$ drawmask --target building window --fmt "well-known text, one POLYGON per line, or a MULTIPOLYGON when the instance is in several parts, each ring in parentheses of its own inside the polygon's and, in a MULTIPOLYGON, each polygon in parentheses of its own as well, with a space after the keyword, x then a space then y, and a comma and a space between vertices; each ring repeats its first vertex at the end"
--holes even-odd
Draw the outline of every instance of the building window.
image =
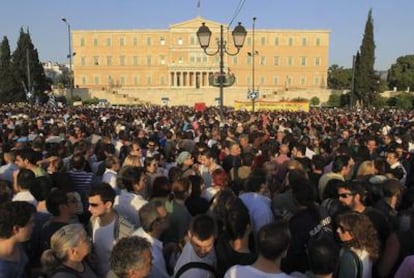
POLYGON ((182 38, 178 38, 178 45, 182 45, 183 43, 183 39, 182 38))
POLYGON ((152 60, 151 57, 152 56, 147 56, 146 59, 147 63, 145 64, 150 65, 151 65, 152 60))
POLYGON ((84 66, 85 66, 86 62, 86 58, 85 57, 81 57, 81 65, 84 66))
POLYGON ((274 40, 274 45, 277 46, 279 45, 279 37, 276 37, 274 40))
POLYGON ((260 85, 264 85, 265 83, 265 77, 261 77, 260 80, 260 85))
POLYGON ((138 44, 138 38, 134 37, 133 40, 133 46, 137 46, 138 44))
POLYGON ((194 53, 190 53, 190 63, 195 63, 196 57, 195 59, 195 54, 194 53))
POLYGON ((238 60, 237 56, 233 56, 233 64, 236 65, 238 64, 238 60))
POLYGON ((247 80, 248 87, 249 86, 253 85, 252 84, 252 81, 250 76, 248 76, 246 80, 247 80))
POLYGON ((183 58, 181 55, 178 59, 178 64, 183 64, 183 58))
POLYGON ((279 84, 279 80, 278 76, 274 76, 273 79, 273 83, 274 85, 278 85, 279 84))
POLYGON ((321 42, 320 38, 316 38, 316 46, 320 46, 321 44, 321 42))
POLYGON ((100 83, 99 76, 95 76, 94 79, 94 81, 95 85, 99 85, 100 83))
POLYGON ((307 46, 307 38, 302 38, 302 46, 307 46))
POLYGON ((166 56, 162 55, 158 58, 160 59, 160 63, 161 65, 165 65, 166 61, 165 63, 165 57, 166 56))
POLYGON ((300 83, 303 87, 306 83, 306 79, 303 75, 300 80, 300 83))
POLYGON ((301 66, 306 66, 307 62, 307 58, 305 57, 301 57, 301 66))
POLYGON ((139 64, 139 60, 138 56, 133 56, 133 63, 135 66, 139 64))
POLYGON ((203 55, 202 58, 203 63, 206 63, 207 61, 208 60, 206 55, 203 55))
POLYGON ((98 46, 98 39, 96 38, 94 38, 94 44, 93 42, 95 48, 96 47, 98 46))
POLYGON ((147 76, 147 85, 151 85, 152 83, 152 77, 151 76, 147 76))
POLYGON ((126 79, 123 75, 122 77, 121 75, 120 80, 121 85, 125 85, 126 81, 126 79))
POLYGON ((196 38, 193 36, 191 36, 190 39, 190 43, 191 45, 195 45, 196 43, 196 38))
POLYGON ((112 46, 112 42, 111 38, 107 38, 106 41, 106 46, 108 46, 108 47, 112 46))
POLYGON ((246 64, 247 62, 247 64, 251 64, 252 62, 252 57, 251 56, 247 56, 246 64))
POLYGON ((80 45, 81 47, 85 46, 85 40, 86 39, 82 38, 80 40, 80 45))
POLYGON ((287 64, 288 66, 292 66, 293 64, 293 57, 289 56, 288 58, 287 56, 287 64))
POLYGON ((99 65, 99 56, 94 56, 93 59, 93 65, 99 65))
POLYGON ((111 85, 113 84, 113 80, 111 75, 109 75, 107 81, 108 79, 108 84, 111 85))
POLYGON ((321 58, 320 57, 316 57, 315 60, 315 66, 320 66, 321 62, 321 58))
POLYGON ((151 46, 152 42, 152 41, 151 37, 147 37, 146 42, 146 44, 147 46, 151 46))
POLYGON ((266 61, 266 57, 265 56, 261 56, 260 59, 260 63, 261 65, 265 65, 266 61))
POLYGON ((86 85, 87 81, 86 77, 84 75, 82 78, 82 85, 86 85))
POLYGON ((319 77, 315 77, 314 80, 314 84, 315 86, 319 86, 320 81, 319 77))
POLYGON ((120 38, 120 46, 125 46, 125 38, 120 38))
POLYGON ((253 38, 249 37, 247 39, 247 45, 250 46, 252 45, 252 39, 253 38))
POLYGON ((165 76, 161 76, 160 79, 160 83, 161 85, 165 85, 166 81, 165 83, 165 76))
POLYGON ((121 56, 119 57, 120 61, 120 65, 123 66, 125 65, 125 56, 121 56))
POLYGON ((261 39, 261 45, 264 46, 266 45, 266 39, 267 38, 263 37, 261 39))
POLYGON ((293 46, 293 38, 289 38, 288 40, 288 44, 289 46, 293 46))
POLYGON ((279 56, 274 56, 274 64, 275 66, 279 66, 279 56))
POLYGON ((289 76, 287 78, 287 83, 288 85, 292 85, 293 83, 293 78, 289 76))
POLYGON ((106 61, 108 63, 105 63, 109 66, 112 65, 112 56, 107 56, 106 61))
POLYGON ((136 75, 134 78, 134 83, 135 85, 139 85, 140 79, 139 75, 136 75))
POLYGON ((160 45, 165 45, 166 41, 165 43, 165 39, 166 38, 162 37, 160 39, 160 45))

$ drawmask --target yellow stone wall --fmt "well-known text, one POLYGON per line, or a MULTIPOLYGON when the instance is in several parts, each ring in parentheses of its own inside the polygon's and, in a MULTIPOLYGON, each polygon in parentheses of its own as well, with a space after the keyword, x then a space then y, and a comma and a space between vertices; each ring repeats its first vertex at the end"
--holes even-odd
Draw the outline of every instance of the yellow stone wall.
MULTIPOLYGON (((183 94, 195 92, 202 95, 216 89, 208 84, 208 76, 219 70, 219 55, 207 56, 199 46, 196 33, 202 22, 205 22, 212 32, 212 37, 209 50, 210 54, 218 49, 216 41, 220 34, 220 23, 198 17, 191 20, 171 25, 165 30, 140 29, 132 30, 72 30, 73 51, 77 54, 73 58, 74 82, 77 88, 98 91, 120 92, 126 90, 128 95, 140 98, 145 90, 169 93, 178 91, 183 94)), ((326 90, 327 78, 329 42, 329 30, 294 30, 262 29, 255 29, 255 49, 258 53, 255 57, 255 88, 262 92, 269 94, 322 90, 326 90)), ((248 32, 244 46, 236 56, 225 55, 224 59, 226 71, 229 70, 236 75, 236 82, 231 89, 245 95, 252 86, 252 58, 247 53, 252 51, 252 30, 247 28, 248 32)), ((231 35, 231 30, 225 29, 225 38, 229 52, 235 52, 231 35)))

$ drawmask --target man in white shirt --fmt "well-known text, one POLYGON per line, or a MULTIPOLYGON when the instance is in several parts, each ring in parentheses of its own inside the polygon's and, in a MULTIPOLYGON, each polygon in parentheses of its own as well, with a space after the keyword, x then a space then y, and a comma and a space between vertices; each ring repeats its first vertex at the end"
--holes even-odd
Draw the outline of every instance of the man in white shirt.
POLYGON ((89 194, 89 210, 91 214, 90 225, 90 233, 91 235, 95 253, 97 257, 97 273, 99 277, 105 277, 110 269, 110 257, 113 245, 119 239, 131 235, 134 229, 133 225, 126 220, 121 216, 119 216, 113 208, 113 205, 115 197, 115 190, 107 184, 102 184, 92 188, 91 192, 89 194))
POLYGON ((188 232, 188 238, 189 240, 185 245, 174 269, 174 277, 189 278, 195 277, 202 278, 207 278, 214 277, 210 271, 198 268, 192 268, 184 272, 180 275, 177 275, 181 272, 181 268, 189 263, 197 262, 209 265, 211 267, 215 268, 216 264, 216 257, 214 249, 214 244, 217 232, 215 220, 210 216, 203 214, 197 216, 193 219, 188 232))
POLYGON ((2 165, 0 168, 0 179, 3 180, 9 181, 11 184, 13 181, 13 172, 17 170, 18 170, 18 168, 16 164, 14 163, 15 159, 15 157, 13 153, 11 152, 5 152, 3 158, 4 156, 5 165, 2 165))
POLYGON ((141 224, 141 227, 132 234, 144 238, 150 242, 152 251, 153 265, 150 273, 148 277, 153 278, 158 278, 169 277, 167 270, 166 264, 163 253, 163 243, 159 239, 161 235, 168 227, 168 223, 167 212, 163 204, 159 201, 156 201, 145 204, 139 211, 139 216, 141 224))
POLYGON ((12 201, 25 201, 35 206, 36 207, 38 202, 37 201, 33 195, 31 194, 30 189, 31 187, 35 186, 36 180, 35 175, 31 170, 25 169, 20 169, 17 175, 17 185, 18 193, 13 197, 12 201))
POLYGON ((102 177, 102 182, 107 183, 114 189, 116 193, 119 193, 119 189, 117 186, 117 174, 120 169, 120 162, 118 158, 114 156, 108 156, 105 160, 105 171, 102 177))

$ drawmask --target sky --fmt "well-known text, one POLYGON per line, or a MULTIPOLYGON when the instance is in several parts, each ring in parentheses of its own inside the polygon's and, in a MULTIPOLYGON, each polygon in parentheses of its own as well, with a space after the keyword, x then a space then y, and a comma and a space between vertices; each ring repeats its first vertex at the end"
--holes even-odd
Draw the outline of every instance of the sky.
POLYGON ((66 17, 73 30, 105 30, 128 29, 168 29, 169 25, 192 19, 199 15, 204 18, 228 25, 236 15, 231 27, 240 22, 249 30, 252 26, 252 18, 256 17, 256 29, 317 29, 330 30, 329 65, 335 64, 348 68, 352 68, 352 58, 360 47, 369 10, 372 9, 374 24, 374 38, 376 46, 376 54, 375 70, 388 70, 399 56, 414 54, 414 33, 412 29, 412 12, 414 8, 414 0, 249 0, 245 0, 239 14, 235 12, 243 0, 2 0, 0 12, 0 32, 1 40, 5 35, 9 40, 11 51, 14 51, 21 27, 29 28, 33 44, 37 48, 41 62, 49 61, 67 63, 68 45, 68 36, 66 24, 60 19, 66 17), (198 1, 200 1, 200 8, 196 8, 198 1))

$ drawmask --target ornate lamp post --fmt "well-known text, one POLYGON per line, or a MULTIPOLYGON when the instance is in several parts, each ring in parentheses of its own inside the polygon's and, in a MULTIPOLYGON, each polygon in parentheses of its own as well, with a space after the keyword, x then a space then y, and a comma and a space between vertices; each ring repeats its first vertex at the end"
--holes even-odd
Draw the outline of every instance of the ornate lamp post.
POLYGON ((219 53, 220 59, 219 85, 220 99, 220 117, 222 122, 224 120, 223 107, 223 91, 225 79, 226 78, 224 70, 224 54, 226 53, 227 55, 234 56, 238 54, 240 50, 243 46, 247 33, 247 32, 239 21, 238 27, 237 25, 232 32, 234 44, 237 50, 235 53, 231 53, 227 50, 226 46, 227 42, 224 40, 223 29, 223 25, 220 25, 220 37, 217 41, 217 50, 212 53, 207 53, 207 48, 209 47, 211 36, 211 32, 209 28, 203 22, 201 27, 197 30, 197 36, 201 47, 206 55, 213 56, 219 53))
POLYGON ((72 58, 74 55, 73 51, 72 53, 71 33, 71 28, 70 24, 66 18, 61 18, 62 21, 67 25, 68 35, 68 47, 69 53, 67 56, 67 57, 69 60, 69 80, 70 84, 69 85, 70 95, 71 101, 73 98, 73 83, 72 64, 72 58))

